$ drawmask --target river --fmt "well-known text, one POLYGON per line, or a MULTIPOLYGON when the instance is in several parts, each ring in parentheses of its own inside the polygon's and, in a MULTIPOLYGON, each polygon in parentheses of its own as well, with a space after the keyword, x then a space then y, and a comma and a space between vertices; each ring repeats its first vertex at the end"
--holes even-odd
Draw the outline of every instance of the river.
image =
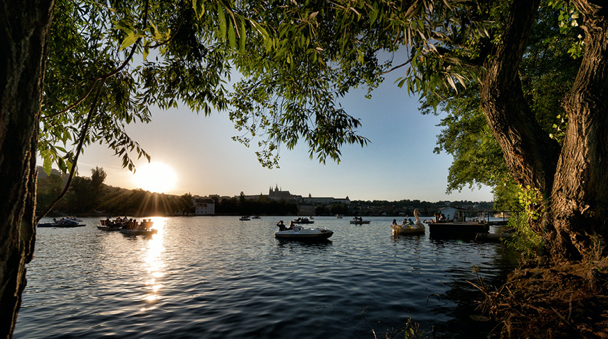
POLYGON ((34 260, 27 266, 27 285, 14 334, 15 338, 354 338, 383 338, 404 326, 410 317, 431 338, 483 338, 494 324, 472 320, 477 313, 472 302, 482 296, 467 280, 478 284, 478 276, 490 283, 501 280, 514 263, 501 244, 453 240, 436 240, 427 235, 393 237, 389 226, 393 217, 370 217, 371 224, 351 225, 348 218, 316 217, 314 227, 321 226, 335 231, 329 242, 313 244, 279 241, 273 237, 279 219, 289 222, 294 217, 263 217, 259 220, 239 221, 237 216, 153 218, 158 234, 151 236, 126 236, 118 232, 104 232, 96 228, 100 221, 96 218, 84 218, 85 228, 38 228, 34 260))

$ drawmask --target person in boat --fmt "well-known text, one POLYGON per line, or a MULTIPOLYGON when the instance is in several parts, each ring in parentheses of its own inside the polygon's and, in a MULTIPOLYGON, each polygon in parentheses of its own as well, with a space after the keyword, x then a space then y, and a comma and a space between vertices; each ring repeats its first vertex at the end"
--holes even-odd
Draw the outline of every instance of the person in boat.
POLYGON ((278 228, 279 226, 279 231, 285 231, 286 229, 286 228, 283 221, 281 219, 277 224, 278 228))
POLYGON ((294 227, 294 222, 292 221, 290 221, 290 224, 288 229, 293 229, 294 227))
POLYGON ((408 219, 408 225, 413 225, 414 224, 412 220, 410 219, 412 218, 408 219))
POLYGON ((393 225, 397 225, 396 219, 393 219, 392 224, 393 225))

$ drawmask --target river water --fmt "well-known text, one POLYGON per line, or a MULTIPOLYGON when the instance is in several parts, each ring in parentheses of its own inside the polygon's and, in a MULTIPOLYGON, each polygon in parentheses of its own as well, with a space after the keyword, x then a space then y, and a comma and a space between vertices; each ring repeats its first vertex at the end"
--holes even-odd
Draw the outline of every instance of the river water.
POLYGON ((489 283, 499 281, 514 263, 501 244, 432 239, 427 235, 392 237, 390 227, 391 217, 371 217, 368 225, 349 225, 349 218, 316 217, 314 227, 323 226, 335 231, 329 242, 313 244, 279 241, 273 237, 279 219, 290 221, 292 217, 264 217, 260 220, 240 221, 235 217, 153 217, 158 233, 150 237, 132 236, 98 230, 99 219, 84 218, 85 227, 65 229, 38 228, 35 256, 27 268, 27 283, 14 337, 19 338, 367 338, 381 338, 403 328, 410 317, 429 338, 483 338, 494 324, 472 320, 477 313, 471 302, 482 295, 467 281, 478 283, 478 275, 489 283))

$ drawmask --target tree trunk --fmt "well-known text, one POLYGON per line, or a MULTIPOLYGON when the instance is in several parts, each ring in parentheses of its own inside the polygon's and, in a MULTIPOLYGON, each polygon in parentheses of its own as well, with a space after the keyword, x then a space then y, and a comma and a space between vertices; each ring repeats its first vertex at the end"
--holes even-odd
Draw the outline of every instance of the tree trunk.
POLYGON ((0 55, 0 179, 0 269, 0 337, 11 337, 13 331, 21 301, 21 295, 26 283, 25 274, 25 264, 32 259, 35 236, 35 224, 36 156, 37 138, 44 73, 44 58, 54 0, 25 1, 17 0, 0 0, 0 45, 3 51, 0 55))
POLYGON ((517 73, 518 68, 539 1, 515 0, 501 42, 486 65, 487 72, 481 80, 481 97, 482 107, 492 129, 505 154, 506 163, 517 182, 539 189, 544 194, 546 211, 543 219, 533 226, 535 231, 544 237, 548 258, 556 260, 564 259, 579 260, 601 252, 597 246, 607 239, 606 223, 608 200, 608 171, 606 165, 608 160, 608 101, 606 90, 608 83, 607 51, 608 37, 608 22, 605 9, 584 0, 574 1, 583 15, 583 27, 585 31, 585 51, 575 83, 567 99, 565 108, 569 118, 564 144, 560 148, 537 123, 523 95, 517 73))
POLYGON ((553 184, 553 179, 560 149, 558 143, 550 138, 537 121, 524 96, 518 74, 518 69, 526 46, 527 40, 539 6, 540 0, 514 0, 511 10, 511 15, 507 23, 500 43, 492 54, 485 66, 486 71, 481 80, 481 105, 496 138, 503 151, 507 166, 517 182, 523 185, 538 189, 542 192, 548 192, 553 184))
POLYGON ((558 164, 549 206, 551 225, 548 240, 548 248, 553 252, 552 256, 559 256, 564 248, 569 249, 570 256, 576 260, 600 254, 599 241, 605 242, 608 237, 606 222, 608 203, 608 37, 608 19, 605 3, 603 8, 591 4, 591 1, 577 1, 576 5, 583 17, 583 23, 585 50, 579 70, 572 89, 566 99, 565 109, 568 116, 568 125, 558 164))
POLYGON ((544 132, 534 115, 525 99, 518 75, 518 69, 535 16, 540 0, 515 0, 511 11, 512 15, 507 23, 501 44, 497 47, 489 61, 485 66, 487 71, 481 79, 481 105, 496 138, 504 152, 507 165, 514 177, 519 183, 546 191, 552 186, 553 176, 559 153, 559 145, 544 132))

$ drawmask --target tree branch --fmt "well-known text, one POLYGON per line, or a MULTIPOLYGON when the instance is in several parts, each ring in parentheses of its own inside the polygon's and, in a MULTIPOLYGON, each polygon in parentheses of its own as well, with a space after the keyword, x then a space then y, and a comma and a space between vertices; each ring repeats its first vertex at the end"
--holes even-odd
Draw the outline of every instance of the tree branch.
POLYGON ((82 149, 92 117, 97 107, 102 90, 103 90, 104 80, 101 80, 100 84, 85 123, 81 132, 78 145, 76 151, 68 179, 65 186, 63 190, 57 198, 38 216, 36 220, 36 224, 54 208, 55 204, 65 196, 70 186, 72 180, 74 176, 77 166, 78 159, 82 149))
MULTIPOLYGON (((86 93, 79 99, 74 103, 70 105, 62 111, 49 115, 41 117, 41 119, 45 119, 54 117, 62 114, 72 109, 84 101, 90 95, 94 88, 97 83, 101 80, 105 81, 107 79, 115 75, 124 69, 128 64, 131 60, 136 50, 138 45, 142 38, 140 36, 134 43, 132 48, 128 56, 121 65, 109 73, 94 78, 86 93)), ((143 27, 145 27, 148 18, 149 4, 149 0, 147 0, 144 12, 144 17, 142 23, 143 27)))

